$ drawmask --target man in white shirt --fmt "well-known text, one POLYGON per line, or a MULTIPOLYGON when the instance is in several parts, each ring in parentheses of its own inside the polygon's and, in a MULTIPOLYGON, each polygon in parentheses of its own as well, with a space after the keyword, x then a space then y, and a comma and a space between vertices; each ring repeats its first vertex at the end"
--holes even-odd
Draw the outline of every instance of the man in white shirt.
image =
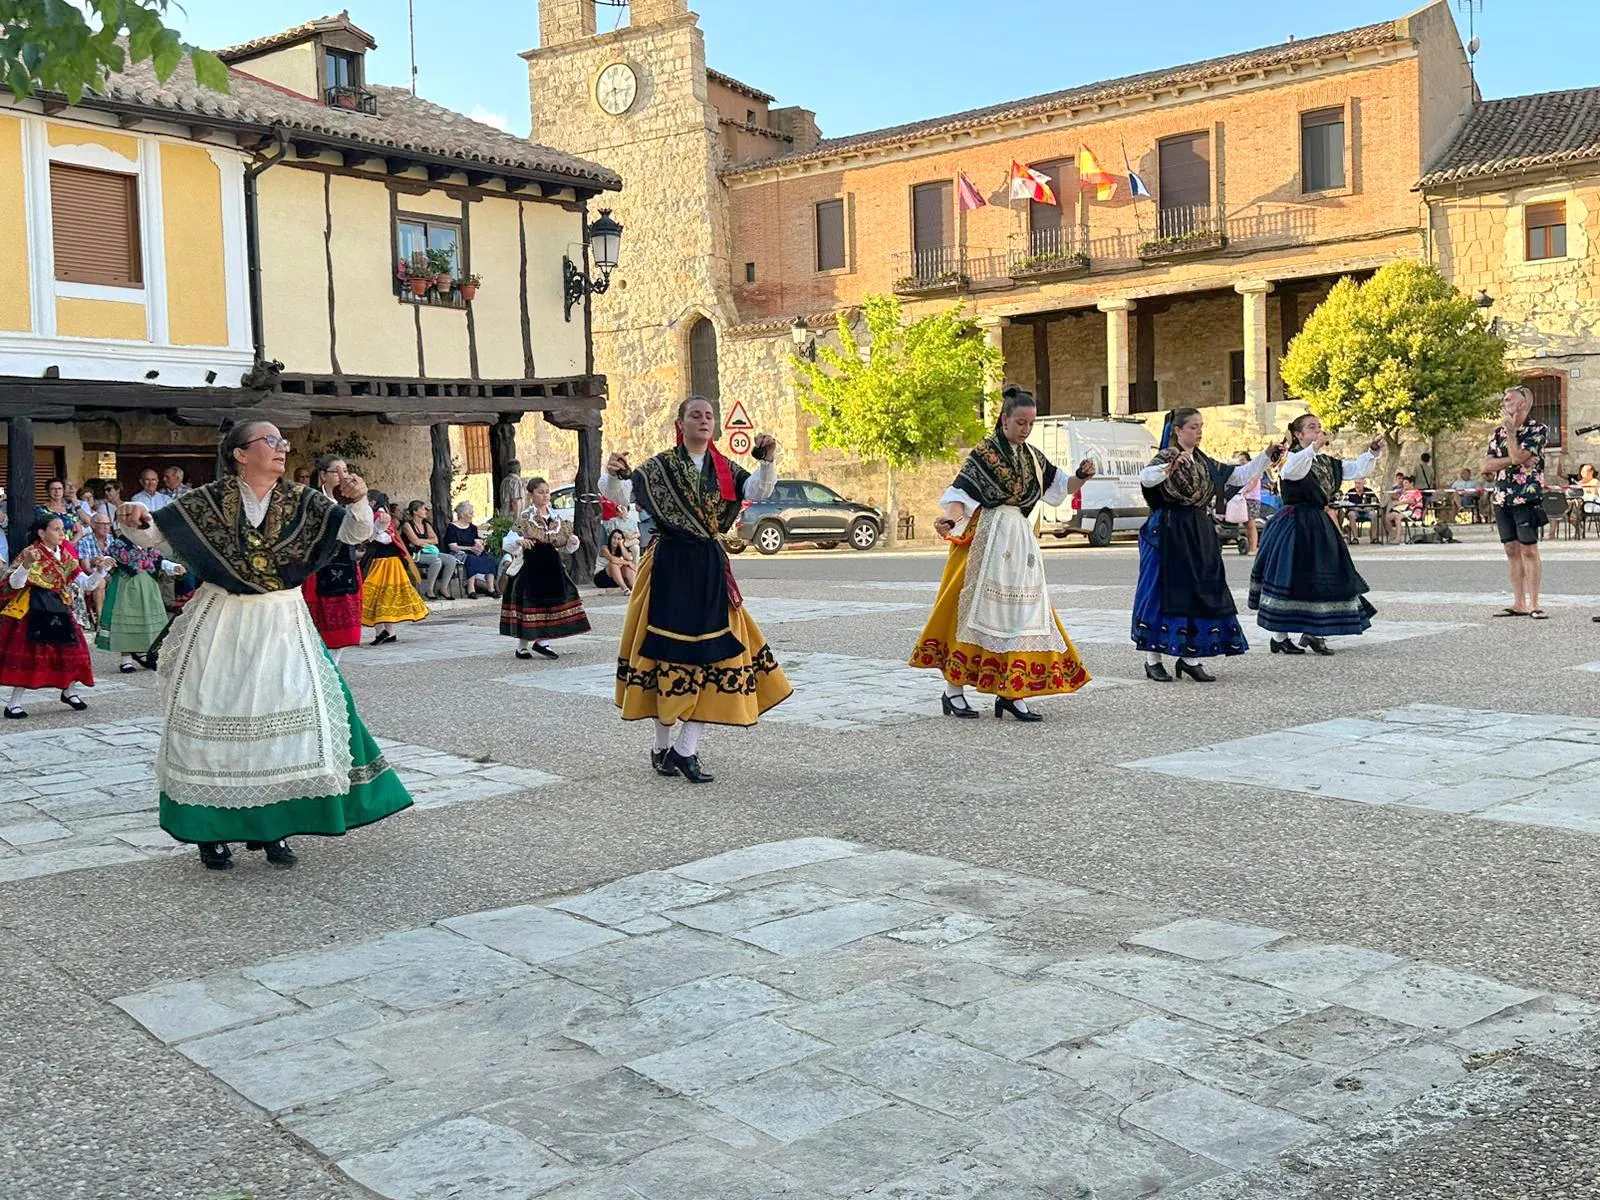
POLYGON ((148 511, 153 514, 170 504, 172 498, 160 490, 158 473, 152 468, 146 468, 139 474, 140 489, 128 498, 128 502, 140 504, 148 511))
POLYGON ((163 483, 162 492, 171 499, 176 499, 191 490, 185 481, 185 473, 183 468, 174 464, 165 468, 163 472, 163 483))

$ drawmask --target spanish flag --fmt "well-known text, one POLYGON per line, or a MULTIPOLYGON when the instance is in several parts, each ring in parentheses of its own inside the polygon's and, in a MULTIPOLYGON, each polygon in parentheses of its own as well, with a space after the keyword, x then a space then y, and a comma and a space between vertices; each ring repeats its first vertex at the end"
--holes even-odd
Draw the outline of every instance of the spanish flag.
POLYGON ((1097 201, 1111 200, 1116 189, 1116 177, 1102 168, 1092 153, 1085 147, 1080 146, 1078 162, 1079 185, 1083 188, 1094 187, 1097 201))

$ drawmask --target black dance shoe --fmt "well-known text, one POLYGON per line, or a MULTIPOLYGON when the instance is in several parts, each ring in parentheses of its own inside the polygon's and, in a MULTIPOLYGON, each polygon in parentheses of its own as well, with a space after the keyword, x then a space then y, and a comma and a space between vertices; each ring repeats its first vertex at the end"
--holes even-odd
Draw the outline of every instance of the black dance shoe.
POLYGON ((376 646, 398 641, 398 638, 390 631, 385 630, 376 635, 370 645, 376 646))
POLYGON ((276 866, 285 867, 293 866, 297 861, 297 856, 289 847, 285 838, 269 842, 249 841, 245 844, 246 851, 264 851, 268 862, 276 866))
POLYGON ((514 651, 515 658, 522 660, 531 660, 533 657, 532 651, 519 648, 514 651))
POLYGON ((200 843, 199 848, 200 860, 205 868, 212 870, 227 870, 232 869, 234 865, 231 851, 227 843, 200 843))
POLYGON ((1286 639, 1281 641, 1274 638, 1270 644, 1270 650, 1272 654, 1304 655, 1307 650, 1286 639))
MULTIPOLYGON (((702 770, 697 755, 683 756, 674 748, 668 750, 665 765, 674 773, 680 774, 694 784, 714 782, 714 776, 702 770)), ((664 770, 663 774, 669 773, 664 770)))
POLYGON ((83 711, 89 707, 80 696, 63 693, 59 696, 60 701, 75 711, 83 711))
POLYGON ((1144 668, 1147 679, 1158 682, 1173 682, 1173 677, 1162 663, 1146 663, 1144 668))
POLYGON ((1195 682, 1208 683, 1216 681, 1216 677, 1209 672, 1203 665, 1198 663, 1191 665, 1180 659, 1175 665, 1174 669, 1177 676, 1181 677, 1186 676, 1195 682))
POLYGON ((124 661, 119 664, 119 672, 123 674, 128 674, 135 673, 138 669, 134 662, 130 661, 124 661))
POLYGON ((4 710, 4 719, 18 720, 27 718, 27 713, 20 707, 7 706, 4 710))
POLYGON ((554 660, 559 658, 559 655, 547 645, 534 644, 531 648, 534 653, 538 654, 547 659, 554 660))
POLYGON ((977 718, 980 714, 968 704, 964 697, 953 698, 949 696, 941 696, 941 702, 942 714, 962 718, 977 718))
POLYGON ((1019 710, 1014 701, 1003 697, 996 697, 994 715, 998 720, 1008 713, 1019 722, 1030 723, 1042 721, 1043 717, 1039 714, 1026 710, 1019 710))
POLYGON ((1319 636, 1303 635, 1301 643, 1302 648, 1310 650, 1318 656, 1333 656, 1334 652, 1328 647, 1325 638, 1319 636))
POLYGON ((668 762, 668 758, 671 752, 670 748, 661 750, 652 750, 650 758, 652 769, 658 774, 669 777, 676 776, 678 772, 677 768, 668 762))

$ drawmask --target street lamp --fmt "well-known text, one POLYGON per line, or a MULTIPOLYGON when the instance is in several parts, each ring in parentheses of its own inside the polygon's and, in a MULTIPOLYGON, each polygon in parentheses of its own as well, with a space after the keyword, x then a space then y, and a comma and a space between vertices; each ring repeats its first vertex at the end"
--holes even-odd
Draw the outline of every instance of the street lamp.
POLYGON ((586 240, 590 258, 599 274, 598 280, 590 281, 569 256, 564 256, 563 263, 565 318, 570 323, 572 308, 590 294, 601 294, 607 291, 611 274, 618 264, 622 226, 611 218, 611 209, 601 209, 597 218, 586 227, 586 240))
POLYGON ((811 362, 816 362, 816 337, 810 333, 808 324, 803 316, 797 316, 791 325, 790 329, 792 340, 796 348, 797 355, 811 362))
MULTIPOLYGON (((1492 308, 1495 302, 1485 289, 1480 289, 1474 299, 1474 303, 1479 309, 1486 310, 1492 308)), ((1492 336, 1496 336, 1498 332, 1498 315, 1489 322, 1488 331, 1492 336)))

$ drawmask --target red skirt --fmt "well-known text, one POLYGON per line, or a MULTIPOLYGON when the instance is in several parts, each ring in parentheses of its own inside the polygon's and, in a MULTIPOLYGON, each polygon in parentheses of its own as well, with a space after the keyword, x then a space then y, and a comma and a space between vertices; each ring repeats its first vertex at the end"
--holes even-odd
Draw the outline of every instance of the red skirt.
POLYGON ((74 641, 70 644, 54 644, 34 642, 29 639, 26 618, 0 617, 0 686, 36 689, 64 689, 74 682, 90 686, 94 684, 90 654, 80 629, 74 624, 74 641))
POLYGON ((313 572, 302 585, 303 594, 314 624, 329 650, 360 644, 362 635, 362 597, 360 589, 350 595, 320 596, 316 589, 316 576, 313 572))

